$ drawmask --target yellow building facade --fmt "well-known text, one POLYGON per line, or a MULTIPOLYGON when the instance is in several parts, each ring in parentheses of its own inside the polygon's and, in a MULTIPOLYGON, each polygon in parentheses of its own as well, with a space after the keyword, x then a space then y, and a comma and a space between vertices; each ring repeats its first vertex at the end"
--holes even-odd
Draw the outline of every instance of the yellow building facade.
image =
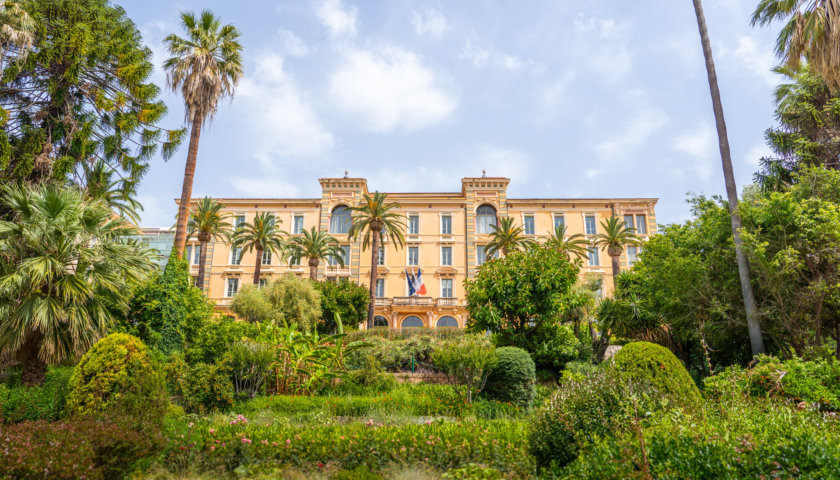
MULTIPOLYGON (((644 238, 656 232, 655 206, 657 198, 510 198, 506 195, 510 179, 501 177, 462 178, 460 192, 442 193, 388 193, 388 201, 398 203, 407 228, 405 245, 402 249, 390 242, 379 252, 377 260, 378 277, 375 313, 377 326, 394 328, 423 327, 464 327, 466 320, 464 280, 474 277, 485 257, 484 247, 491 239, 491 226, 501 217, 512 217, 517 225, 522 227, 526 236, 540 242, 561 223, 566 225, 568 235, 580 233, 590 238, 602 231, 601 222, 613 215, 624 218, 644 238), (410 297, 406 271, 413 273, 422 272, 427 294, 410 297)), ((371 251, 362 251, 361 242, 349 238, 350 208, 359 204, 363 194, 370 193, 365 178, 320 178, 322 193, 320 198, 219 198, 235 223, 250 222, 258 212, 271 212, 281 221, 281 228, 293 235, 314 227, 328 232, 338 239, 345 253, 345 266, 322 264, 318 266, 318 279, 331 281, 344 277, 365 286, 369 284, 371 251)), ((257 254, 237 252, 224 242, 211 241, 208 246, 204 289, 220 310, 227 310, 233 296, 244 284, 252 283, 257 254)), ((592 248, 580 273, 601 276, 604 294, 612 290, 611 265, 606 251, 592 248)), ((309 268, 305 258, 299 266, 265 255, 261 269, 261 281, 266 282, 286 272, 308 277, 309 268)), ((199 252, 197 239, 190 238, 185 254, 189 260, 193 276, 197 276, 199 252)), ((638 253, 638 247, 629 247, 621 257, 622 271, 630 266, 638 253)))

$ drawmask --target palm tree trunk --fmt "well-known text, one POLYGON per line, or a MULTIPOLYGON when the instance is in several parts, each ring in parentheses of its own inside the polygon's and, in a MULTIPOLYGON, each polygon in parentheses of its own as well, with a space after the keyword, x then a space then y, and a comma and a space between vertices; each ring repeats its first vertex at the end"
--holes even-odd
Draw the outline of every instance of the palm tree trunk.
POLYGON ((200 244, 200 261, 198 270, 197 285, 200 290, 204 291, 204 285, 206 262, 206 249, 209 242, 202 241, 200 244))
POLYGON ((367 327, 368 329, 372 329, 374 325, 374 312, 376 295, 376 283, 378 271, 377 270, 379 243, 379 231, 372 231, 371 234, 372 238, 371 245, 371 265, 370 280, 369 301, 367 327))
POLYGON ((613 280, 613 289, 615 289, 616 281, 617 277, 620 273, 620 269, 619 256, 610 255, 611 261, 612 272, 613 280))
POLYGON ((751 346, 753 356, 765 352, 760 324, 758 318, 756 301, 750 280, 750 273, 748 261, 742 247, 742 243, 740 235, 741 221, 738 211, 738 201, 737 188, 734 177, 729 143, 713 57, 701 0, 693 0, 699 30, 705 59, 718 136, 727 196, 728 200, 737 261, 751 346))
POLYGON ((190 206, 193 183, 197 160, 197 153, 202 124, 200 116, 197 111, 193 117, 189 148, 186 163, 181 196, 179 204, 175 241, 175 245, 178 257, 182 258, 185 247, 187 226, 190 206))
POLYGON ((253 280, 253 285, 259 285, 260 276, 261 270, 262 258, 263 250, 259 249, 256 249, 256 261, 253 280))
POLYGON ((316 258, 309 258, 309 263, 308 261, 310 272, 310 277, 312 281, 317 281, 317 269, 319 264, 319 260, 316 258))
POLYGON ((26 338, 17 353, 18 358, 22 366, 22 383, 26 386, 37 386, 43 384, 47 369, 46 363, 40 358, 39 354, 44 335, 40 332, 31 332, 26 338))

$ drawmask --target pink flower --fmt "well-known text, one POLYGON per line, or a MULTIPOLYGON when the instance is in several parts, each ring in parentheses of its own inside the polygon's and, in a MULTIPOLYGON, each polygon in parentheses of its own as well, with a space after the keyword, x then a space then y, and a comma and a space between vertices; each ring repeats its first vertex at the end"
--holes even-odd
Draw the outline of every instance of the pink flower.
POLYGON ((209 450, 214 451, 216 447, 214 446, 216 445, 214 445, 209 448, 211 449, 209 450))
POLYGON ((192 428, 194 425, 193 421, 192 423, 191 421, 188 425, 188 428, 192 428))
POLYGON ((241 440, 243 444, 251 445, 251 440, 244 437, 241 440))
POLYGON ((214 434, 215 432, 216 431, 212 428, 211 428, 208 430, 209 434, 214 434))
POLYGON ((289 439, 287 439, 286 442, 287 445, 291 443, 291 440, 289 439))

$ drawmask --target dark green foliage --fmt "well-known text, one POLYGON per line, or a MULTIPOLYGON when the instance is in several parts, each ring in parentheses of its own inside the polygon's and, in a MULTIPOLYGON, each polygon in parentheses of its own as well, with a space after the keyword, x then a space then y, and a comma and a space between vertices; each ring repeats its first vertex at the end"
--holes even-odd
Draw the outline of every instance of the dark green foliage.
POLYGON ((14 425, 0 426, 0 438, 4 451, 0 458, 0 474, 3 478, 28 480, 54 479, 69 480, 75 479, 102 480, 119 479, 134 469, 138 461, 158 452, 164 444, 159 432, 137 431, 127 426, 131 421, 114 423, 90 418, 81 419, 77 418, 55 422, 39 421, 18 423, 14 425))
POLYGON ((500 472, 495 469, 472 463, 463 467, 452 469, 444 473, 442 478, 450 480, 500 480, 504 478, 500 472))
POLYGON ((488 377, 484 395, 499 402, 509 402, 525 410, 529 410, 533 404, 535 393, 535 365, 528 352, 516 347, 503 347, 496 349, 497 364, 488 377))
POLYGON ((422 363, 427 365, 431 365, 431 356, 434 351, 442 346, 445 341, 443 338, 452 338, 455 342, 464 338, 464 332, 460 331, 457 335, 452 335, 441 337, 428 332, 421 332, 411 335, 365 334, 360 333, 348 337, 348 341, 361 340, 369 343, 370 347, 355 351, 348 355, 346 360, 349 367, 362 368, 367 361, 367 357, 371 356, 384 368, 390 370, 410 370, 412 357, 416 368, 422 363))
POLYGON ((16 376, 6 383, 0 385, 0 423, 14 423, 24 421, 42 420, 53 421, 58 420, 62 415, 66 401, 68 384, 73 371, 73 367, 51 367, 46 375, 45 381, 42 385, 34 387, 25 387, 20 384, 20 377, 16 376))
POLYGON ((139 339, 125 334, 111 334, 98 342, 84 355, 74 371, 69 383, 66 408, 69 415, 92 417, 122 415, 140 422, 148 422, 160 425, 168 403, 164 381, 157 362, 139 339))
POLYGON ((170 393, 179 404, 189 413, 196 413, 201 414, 213 412, 226 412, 232 407, 234 400, 234 387, 231 378, 232 373, 229 367, 224 364, 209 365, 202 363, 191 365, 187 364, 181 355, 173 355, 164 368, 168 388, 170 393))
POLYGON ((230 372, 235 392, 239 395, 245 395, 253 399, 261 390, 270 372, 270 367, 274 357, 273 348, 263 344, 247 341, 233 343, 224 360, 224 365, 230 372))
POLYGON ((158 349, 166 355, 182 350, 189 345, 212 314, 212 305, 197 287, 192 285, 186 260, 179 258, 173 251, 163 272, 154 276, 136 291, 132 300, 127 320, 120 329, 137 336, 149 345, 158 349))
POLYGON ((199 323, 198 327, 194 329, 189 343, 184 351, 184 358, 188 364, 203 363, 212 364, 224 358, 233 344, 247 338, 255 338, 258 333, 257 326, 248 322, 238 321, 231 317, 215 317, 199 323))
POLYGON ((318 333, 335 333, 337 326, 335 319, 337 314, 340 316, 344 330, 355 330, 366 320, 369 301, 369 295, 367 289, 343 278, 337 282, 314 282, 315 288, 321 293, 321 303, 322 317, 317 324, 318 333))
POLYGON ((622 377, 636 383, 647 383, 674 402, 687 406, 697 405, 701 400, 700 392, 688 373, 684 365, 665 347, 647 342, 632 342, 623 347, 615 356, 610 367, 622 377))
POLYGON ((530 352, 535 363, 539 368, 558 372, 563 369, 566 363, 577 360, 590 360, 592 353, 592 342, 588 332, 585 328, 581 328, 577 337, 571 324, 548 323, 542 325, 534 331, 530 338, 526 339, 524 348, 530 352))

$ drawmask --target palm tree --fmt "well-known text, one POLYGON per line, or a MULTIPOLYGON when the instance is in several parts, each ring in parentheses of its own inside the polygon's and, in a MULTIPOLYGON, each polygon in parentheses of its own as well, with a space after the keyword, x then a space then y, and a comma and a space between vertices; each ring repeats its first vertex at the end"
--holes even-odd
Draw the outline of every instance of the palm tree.
POLYGON ((232 96, 243 71, 241 55, 242 47, 238 40, 240 32, 230 24, 222 26, 220 19, 206 9, 198 19, 190 12, 181 12, 182 25, 187 34, 187 39, 174 34, 167 36, 164 41, 172 57, 165 61, 164 67, 167 72, 167 84, 174 92, 180 88, 184 100, 186 121, 191 123, 191 135, 178 211, 175 244, 178 256, 182 256, 185 248, 188 217, 200 135, 203 124, 214 116, 219 100, 232 96))
POLYGON ((15 355, 23 367, 22 380, 25 385, 37 385, 43 383, 47 363, 54 363, 81 355, 106 333, 115 320, 114 312, 127 311, 131 286, 143 280, 154 268, 149 251, 125 238, 137 230, 123 218, 114 216, 110 208, 101 200, 87 200, 76 188, 64 188, 50 184, 32 186, 9 185, 4 188, 0 208, 8 213, 0 223, 0 353, 15 355))
POLYGON ((803 55, 811 68, 826 80, 833 91, 840 87, 840 22, 840 1, 836 0, 761 0, 753 13, 751 24, 765 26, 777 20, 789 18, 777 37, 776 52, 783 60, 786 66, 794 71, 798 70, 803 55))
POLYGON ((282 237, 287 234, 279 229, 280 221, 272 214, 267 212, 257 213, 252 223, 246 223, 237 229, 234 235, 233 247, 243 247, 243 252, 256 250, 256 262, 253 280, 254 285, 259 284, 263 252, 267 251, 274 255, 281 256, 286 248, 282 237))
POLYGON ((317 280, 317 269, 321 260, 327 260, 332 259, 337 262, 340 266, 344 266, 343 252, 340 247, 337 239, 325 232, 312 227, 310 231, 303 230, 301 236, 297 236, 291 237, 288 241, 288 247, 290 252, 290 256, 293 261, 298 261, 303 258, 307 258, 310 271, 310 277, 313 281, 317 280))
POLYGON ((491 225, 492 230, 491 234, 492 240, 485 246, 486 258, 491 259, 496 253, 500 251, 506 256, 513 251, 517 251, 529 248, 535 241, 523 237, 523 228, 514 226, 514 220, 510 217, 501 217, 497 225, 491 225))
POLYGON ((135 225, 140 222, 139 211, 143 210, 142 205, 136 199, 136 187, 133 183, 119 179, 114 179, 114 171, 103 159, 98 159, 91 164, 86 162, 82 164, 82 177, 79 186, 88 200, 101 199, 117 213, 131 220, 135 225))
POLYGON ((376 286, 378 253, 380 245, 384 245, 389 237, 402 249, 405 243, 404 231, 406 227, 402 215, 393 211, 401 206, 396 203, 386 203, 387 194, 376 191, 372 197, 368 194, 364 194, 360 205, 350 209, 353 213, 352 224, 347 235, 354 240, 363 235, 362 249, 371 248, 371 262, 369 294, 370 298, 367 327, 373 328, 376 286))
POLYGON ((20 6, 19 2, 9 1, 2 1, 0 4, 0 75, 3 71, 4 58, 9 51, 16 51, 18 61, 24 60, 33 46, 34 39, 35 23, 31 16, 20 6))
POLYGON ((588 254, 588 247, 589 243, 583 234, 575 234, 567 237, 567 227, 564 225, 557 225, 554 232, 550 233, 547 238, 546 244, 559 251, 565 255, 571 262, 571 257, 574 256, 580 259, 586 258, 588 254))
POLYGON ((197 204, 195 211, 191 212, 187 227, 189 236, 196 235, 200 245, 200 257, 197 284, 203 291, 206 263, 207 245, 211 239, 230 241, 231 235, 231 225, 227 220, 231 215, 220 211, 226 206, 209 197, 203 197, 197 204))
MULTIPOLYGON (((760 325, 757 313, 757 307, 750 279, 750 271, 748 262, 742 247, 742 241, 740 236, 741 220, 738 210, 738 200, 737 187, 735 182, 728 137, 709 37, 702 6, 701 0, 693 0, 706 66, 718 136, 724 177, 735 247, 736 256, 752 351, 755 356, 765 351, 760 325)), ((758 10, 766 1, 762 0, 758 10)))
POLYGON ((636 230, 627 227, 624 221, 615 216, 613 216, 608 219, 601 222, 603 233, 595 234, 593 245, 599 248, 605 248, 608 254, 611 258, 613 279, 614 282, 620 271, 619 259, 626 244, 634 245, 639 244, 641 240, 634 232, 636 230))

